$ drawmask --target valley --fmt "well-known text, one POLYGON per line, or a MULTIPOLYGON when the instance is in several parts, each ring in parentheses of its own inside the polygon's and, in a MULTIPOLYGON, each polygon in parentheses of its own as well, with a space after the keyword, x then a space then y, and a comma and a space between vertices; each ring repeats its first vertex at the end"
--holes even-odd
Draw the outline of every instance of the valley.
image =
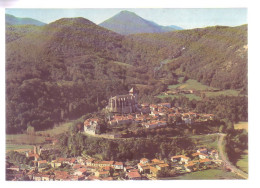
POLYGON ((186 29, 173 25, 169 26, 162 26, 128 11, 123 11, 98 25, 84 17, 62 18, 46 24, 33 19, 23 19, 6 14, 6 164, 7 180, 45 181, 70 180, 139 180, 174 179, 242 179, 232 172, 237 167, 241 168, 244 172, 248 172, 247 159, 248 140, 247 125, 248 117, 247 64, 247 25, 233 27, 223 26, 214 26, 202 28, 186 29))

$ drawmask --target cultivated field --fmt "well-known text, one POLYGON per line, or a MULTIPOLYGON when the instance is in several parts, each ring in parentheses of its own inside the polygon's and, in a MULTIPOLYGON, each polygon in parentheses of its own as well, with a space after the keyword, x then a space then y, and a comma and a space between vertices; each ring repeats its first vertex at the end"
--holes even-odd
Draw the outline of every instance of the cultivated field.
POLYGON ((241 159, 238 160, 236 164, 237 167, 243 171, 247 173, 248 173, 248 154, 243 154, 245 155, 241 155, 241 159))
MULTIPOLYGON (((196 90, 202 90, 213 89, 217 89, 206 85, 204 85, 197 81, 192 79, 190 79, 188 80, 184 83, 180 83, 176 85, 170 85, 169 84, 168 89, 176 89, 179 88, 177 89, 191 90, 189 89, 193 90, 191 89, 196 90)), ((182 82, 182 79, 184 78, 180 79, 177 81, 182 82)))
POLYGON ((236 124, 234 124, 234 128, 237 129, 244 129, 248 131, 248 122, 240 122, 236 124))
POLYGON ((27 145, 38 144, 42 144, 45 140, 46 139, 42 136, 33 135, 21 134, 18 134, 14 135, 6 135, 6 144, 16 144, 21 145, 19 144, 27 145))
POLYGON ((238 176, 231 172, 227 172, 223 170, 219 169, 209 169, 207 170, 199 171, 190 173, 186 173, 186 174, 180 176, 167 178, 162 178, 164 179, 181 180, 200 180, 205 179, 209 180, 226 179, 242 179, 242 178, 238 176))

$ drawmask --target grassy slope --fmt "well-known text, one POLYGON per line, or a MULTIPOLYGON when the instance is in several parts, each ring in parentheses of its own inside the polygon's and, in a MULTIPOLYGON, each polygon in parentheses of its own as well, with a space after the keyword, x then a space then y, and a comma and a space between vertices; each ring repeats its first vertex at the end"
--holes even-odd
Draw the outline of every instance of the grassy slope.
MULTIPOLYGON (((201 90, 199 91, 206 90, 216 89, 218 88, 211 87, 203 84, 195 80, 191 79, 188 80, 184 83, 182 83, 183 76, 178 79, 179 84, 173 85, 169 85, 168 88, 170 90, 180 89, 187 90, 201 90)), ((230 96, 237 96, 239 95, 239 91, 237 90, 223 90, 225 91, 211 92, 206 92, 208 91, 202 92, 208 97, 216 97, 221 95, 230 96)), ((166 97, 177 98, 181 97, 179 96, 184 96, 188 98, 191 100, 195 99, 196 100, 201 100, 201 97, 194 94, 186 94, 168 95, 161 94, 156 97, 158 97, 162 99, 166 97)))
POLYGON ((243 171, 247 173, 248 173, 248 155, 246 154, 244 155, 243 156, 242 154, 241 159, 238 160, 236 164, 237 167, 243 171))
POLYGON ((234 128, 237 129, 244 129, 248 131, 248 122, 240 122, 236 124, 234 124, 234 128))
POLYGON ((226 172, 222 170, 218 169, 208 169, 210 170, 196 171, 198 172, 186 173, 185 175, 174 177, 166 178, 164 179, 181 180, 200 180, 204 179, 206 180, 227 179, 242 179, 234 174, 235 173, 230 172, 226 172))

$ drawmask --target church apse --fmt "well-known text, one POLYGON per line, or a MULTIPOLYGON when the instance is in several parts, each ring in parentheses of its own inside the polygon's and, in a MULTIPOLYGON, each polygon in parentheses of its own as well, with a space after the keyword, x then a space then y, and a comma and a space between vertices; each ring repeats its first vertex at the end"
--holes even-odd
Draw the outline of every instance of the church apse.
POLYGON ((118 95, 110 98, 108 104, 107 108, 110 112, 117 113, 133 113, 137 111, 137 94, 133 87, 129 92, 129 94, 125 95, 118 95))

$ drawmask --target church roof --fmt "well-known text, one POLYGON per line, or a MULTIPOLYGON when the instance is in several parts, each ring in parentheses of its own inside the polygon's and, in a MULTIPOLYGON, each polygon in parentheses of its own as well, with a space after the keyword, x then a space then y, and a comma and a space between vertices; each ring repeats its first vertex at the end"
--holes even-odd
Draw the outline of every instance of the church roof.
POLYGON ((128 91, 131 93, 135 93, 135 89, 133 88, 132 88, 128 91))

